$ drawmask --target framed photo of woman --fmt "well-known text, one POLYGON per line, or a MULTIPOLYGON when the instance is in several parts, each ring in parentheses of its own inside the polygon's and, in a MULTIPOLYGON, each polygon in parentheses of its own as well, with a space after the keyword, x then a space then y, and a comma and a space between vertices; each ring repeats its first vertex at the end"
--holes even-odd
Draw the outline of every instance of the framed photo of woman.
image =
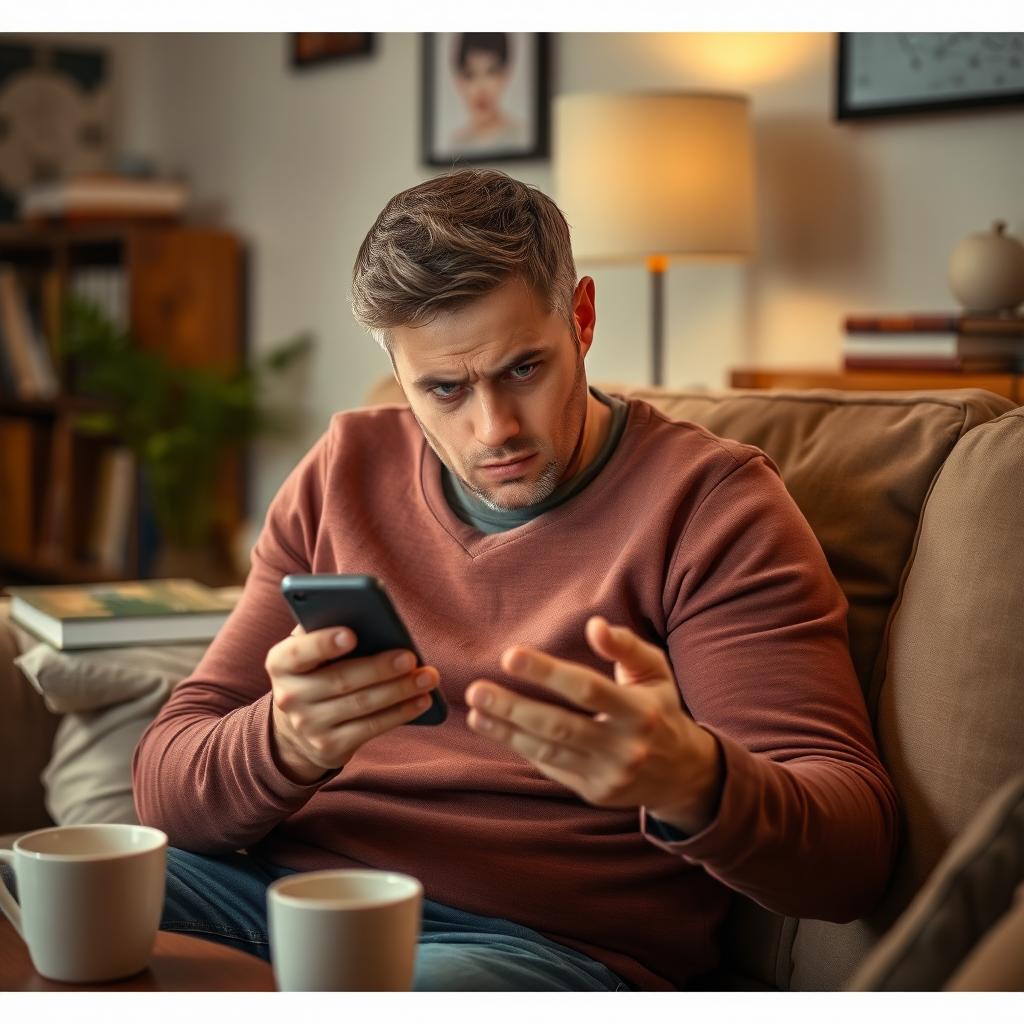
POLYGON ((423 35, 423 74, 421 136, 423 162, 432 166, 544 158, 550 153, 550 57, 549 36, 544 33, 480 33, 429 33, 423 35))

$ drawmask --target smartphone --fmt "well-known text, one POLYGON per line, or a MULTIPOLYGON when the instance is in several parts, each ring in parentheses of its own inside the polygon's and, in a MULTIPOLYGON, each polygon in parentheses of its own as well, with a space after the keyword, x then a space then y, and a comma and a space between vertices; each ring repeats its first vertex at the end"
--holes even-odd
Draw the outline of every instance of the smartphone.
MULTIPOLYGON (((381 583, 375 577, 363 575, 313 574, 309 575, 291 574, 281 580, 281 591, 297 622, 308 632, 335 626, 352 628, 358 643, 353 651, 337 659, 371 656, 391 649, 404 649, 412 651, 421 665, 422 658, 381 583)), ((423 714, 406 724, 417 725, 438 725, 447 718, 447 705, 439 689, 435 688, 431 693, 432 703, 423 714)))

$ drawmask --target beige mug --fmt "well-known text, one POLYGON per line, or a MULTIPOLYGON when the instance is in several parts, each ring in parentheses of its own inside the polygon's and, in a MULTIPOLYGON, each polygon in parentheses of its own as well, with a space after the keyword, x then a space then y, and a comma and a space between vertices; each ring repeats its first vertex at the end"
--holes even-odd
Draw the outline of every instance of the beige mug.
POLYGON ((421 922, 423 889, 421 883, 411 876, 387 871, 338 869, 308 872, 285 876, 270 884, 267 895, 271 959, 277 986, 280 991, 409 991, 412 987, 421 922))
POLYGON ((47 979, 69 983, 108 981, 137 973, 148 967, 163 908, 165 890, 167 835, 156 828, 126 824, 95 824, 47 828, 26 834, 15 841, 12 850, 0 850, 0 860, 13 867, 18 891, 18 903, 0 881, 0 907, 27 945, 34 968, 47 979))

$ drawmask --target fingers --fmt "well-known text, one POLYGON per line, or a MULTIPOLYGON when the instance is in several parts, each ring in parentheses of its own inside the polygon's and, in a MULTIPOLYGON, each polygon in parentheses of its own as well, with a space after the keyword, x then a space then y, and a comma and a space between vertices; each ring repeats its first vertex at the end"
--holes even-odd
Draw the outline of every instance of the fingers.
POLYGON ((671 671, 664 653, 660 648, 644 640, 627 627, 613 626, 600 616, 593 616, 587 622, 585 633, 588 642, 595 653, 609 661, 616 662, 619 682, 629 683, 651 680, 661 681, 671 677, 671 671))
POLYGON ((356 646, 357 638, 351 629, 342 627, 317 630, 311 633, 293 633, 288 637, 271 647, 267 655, 265 666, 269 674, 302 673, 310 671, 325 662, 352 652, 356 646))
POLYGON ((267 657, 265 667, 276 685, 302 691, 304 699, 312 701, 323 700, 402 676, 416 667, 416 656, 410 651, 392 650, 363 658, 358 657, 342 661, 336 661, 355 647, 356 639, 350 629, 318 631, 301 637, 293 636, 272 648, 267 657))
POLYGON ((327 766, 343 761, 354 751, 368 741, 395 728, 413 721, 431 705, 430 693, 409 698, 375 713, 344 722, 331 728, 305 736, 305 742, 318 758, 327 766))
POLYGON ((604 713, 617 720, 632 720, 636 713, 633 703, 612 680, 580 664, 556 658, 535 649, 517 646, 507 649, 501 658, 501 666, 513 677, 540 685, 588 711, 604 713))
POLYGON ((466 691, 466 700, 472 710, 468 720, 470 725, 479 724, 482 732, 489 732, 496 738, 504 738, 496 727, 504 722, 523 730, 540 739, 585 751, 603 745, 606 741, 607 728, 596 723, 588 716, 568 711, 559 707, 513 694, 489 680, 475 680, 466 691))
POLYGON ((439 684, 439 673, 434 668, 424 668, 391 681, 365 687, 350 693, 307 705, 292 714, 291 720, 294 727, 310 736, 329 731, 347 722, 373 714, 407 700, 429 693, 439 684))
MULTIPOLYGON (((493 717, 473 708, 469 713, 467 721, 471 728, 491 739, 497 740, 538 765, 558 769, 576 775, 585 777, 593 768, 595 754, 571 745, 564 741, 552 739, 511 726, 508 721, 493 717)), ((567 734, 572 736, 572 726, 565 726, 567 734)), ((558 725, 545 732, 558 732, 558 725)))

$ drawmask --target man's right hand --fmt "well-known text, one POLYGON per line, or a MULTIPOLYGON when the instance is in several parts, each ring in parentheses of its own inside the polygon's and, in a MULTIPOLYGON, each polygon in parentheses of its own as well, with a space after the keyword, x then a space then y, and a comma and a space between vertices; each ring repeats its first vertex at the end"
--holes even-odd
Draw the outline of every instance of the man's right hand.
POLYGON ((416 668, 416 657, 409 651, 395 650, 364 658, 348 658, 330 665, 323 664, 353 650, 357 641, 351 629, 333 627, 307 633, 298 625, 293 634, 271 647, 264 666, 271 679, 273 736, 281 768, 294 782, 309 783, 341 768, 365 742, 418 717, 431 703, 430 693, 439 683, 439 672, 433 667, 416 668))

